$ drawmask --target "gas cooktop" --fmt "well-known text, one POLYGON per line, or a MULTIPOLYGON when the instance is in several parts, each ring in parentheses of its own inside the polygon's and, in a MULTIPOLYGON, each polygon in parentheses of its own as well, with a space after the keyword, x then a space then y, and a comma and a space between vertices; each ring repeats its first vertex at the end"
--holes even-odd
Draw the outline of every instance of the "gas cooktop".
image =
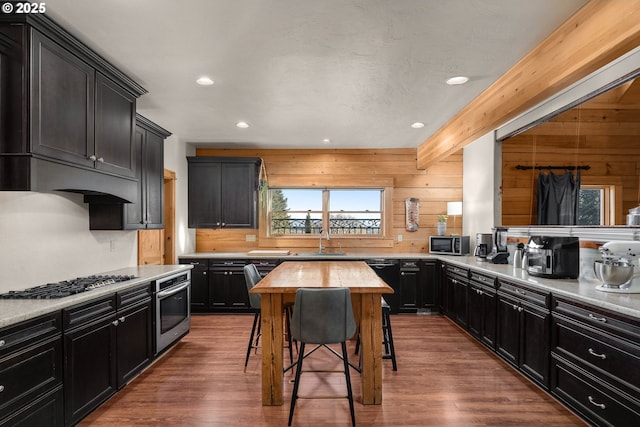
POLYGON ((47 284, 34 287, 19 291, 10 291, 0 295, 0 299, 49 299, 62 298, 120 282, 127 281, 137 277, 133 275, 91 275, 93 276, 82 277, 70 280, 47 284))

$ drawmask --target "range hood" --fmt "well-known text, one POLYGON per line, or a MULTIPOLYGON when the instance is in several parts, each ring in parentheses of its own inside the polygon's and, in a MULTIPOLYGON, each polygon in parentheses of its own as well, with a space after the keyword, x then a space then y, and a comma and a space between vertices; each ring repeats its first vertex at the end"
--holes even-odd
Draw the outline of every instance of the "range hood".
POLYGON ((66 191, 85 195, 84 203, 120 204, 133 202, 137 199, 138 183, 137 179, 124 177, 70 165, 60 162, 45 160, 32 155, 13 155, 0 158, 0 173, 3 177, 4 184, 0 190, 23 191, 38 191, 42 192, 57 191, 66 191))

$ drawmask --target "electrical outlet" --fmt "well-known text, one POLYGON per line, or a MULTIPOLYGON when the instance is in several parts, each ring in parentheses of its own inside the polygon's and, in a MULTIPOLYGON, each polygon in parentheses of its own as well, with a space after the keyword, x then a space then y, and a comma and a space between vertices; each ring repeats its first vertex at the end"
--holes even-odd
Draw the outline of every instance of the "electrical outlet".
POLYGON ((403 236, 402 234, 398 234, 397 237, 397 242, 399 243, 403 242, 403 236))
POLYGON ((110 252, 115 252, 115 242, 114 240, 110 240, 110 252))
POLYGON ((251 234, 247 234, 245 237, 246 242, 256 242, 256 235, 251 234))

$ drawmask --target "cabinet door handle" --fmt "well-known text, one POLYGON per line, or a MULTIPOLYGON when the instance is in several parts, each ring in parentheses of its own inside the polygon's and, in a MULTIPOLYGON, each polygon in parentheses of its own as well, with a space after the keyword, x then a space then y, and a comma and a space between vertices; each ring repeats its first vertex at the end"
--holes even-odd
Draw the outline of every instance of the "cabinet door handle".
POLYGON ((405 276, 405 272, 401 272, 401 274, 400 272, 401 276, 405 276))
POLYGON ((588 396, 589 402, 594 406, 598 407, 603 410, 606 409, 606 405, 603 403, 598 403, 594 400, 592 396, 588 396))
POLYGON ((517 304, 513 304, 513 308, 514 310, 518 310, 518 308, 517 304))
POLYGON ((517 293, 524 296, 525 294, 526 296, 526 292, 525 291, 518 288, 515 288, 516 293, 517 293))
POLYGON ((101 157, 97 159, 98 162, 102 163, 106 162, 103 160, 105 159, 101 157))
POLYGON ((206 275, 207 275, 207 271, 205 271, 201 274, 206 275))
POLYGON ((125 322, 126 318, 123 316, 118 319, 118 320, 123 323, 125 322))
POLYGON ((222 227, 226 226, 226 223, 222 222, 222 227))
POLYGON ((597 353, 591 348, 589 348, 588 351, 592 356, 597 357, 603 360, 607 359, 605 354, 601 354, 597 353))
POLYGON ((6 344, 5 340, 0 340, 0 347, 4 346, 6 344))
POLYGON ((117 326, 118 326, 119 323, 118 320, 114 320, 112 323, 111 321, 112 325, 117 326))
POLYGON ((5 388, 3 385, 0 385, 0 392, 3 392, 5 388))
POLYGON ((518 307, 518 311, 521 312, 525 309, 522 307, 518 307))
POLYGON ((607 321, 607 319, 603 317, 599 317, 594 315, 590 313, 589 313, 588 317, 592 320, 597 321, 602 323, 606 323, 607 321))
POLYGON ((90 160, 95 162, 97 159, 98 158, 94 155, 90 155, 89 158, 90 160))

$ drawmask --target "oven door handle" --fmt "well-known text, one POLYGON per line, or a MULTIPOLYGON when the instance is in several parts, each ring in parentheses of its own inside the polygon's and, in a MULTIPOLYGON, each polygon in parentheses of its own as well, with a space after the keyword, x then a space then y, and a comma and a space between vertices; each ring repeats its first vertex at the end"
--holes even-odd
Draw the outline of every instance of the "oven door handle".
POLYGON ((157 298, 163 298, 171 296, 189 287, 190 283, 191 282, 184 282, 183 284, 176 287, 165 290, 157 293, 157 298))

